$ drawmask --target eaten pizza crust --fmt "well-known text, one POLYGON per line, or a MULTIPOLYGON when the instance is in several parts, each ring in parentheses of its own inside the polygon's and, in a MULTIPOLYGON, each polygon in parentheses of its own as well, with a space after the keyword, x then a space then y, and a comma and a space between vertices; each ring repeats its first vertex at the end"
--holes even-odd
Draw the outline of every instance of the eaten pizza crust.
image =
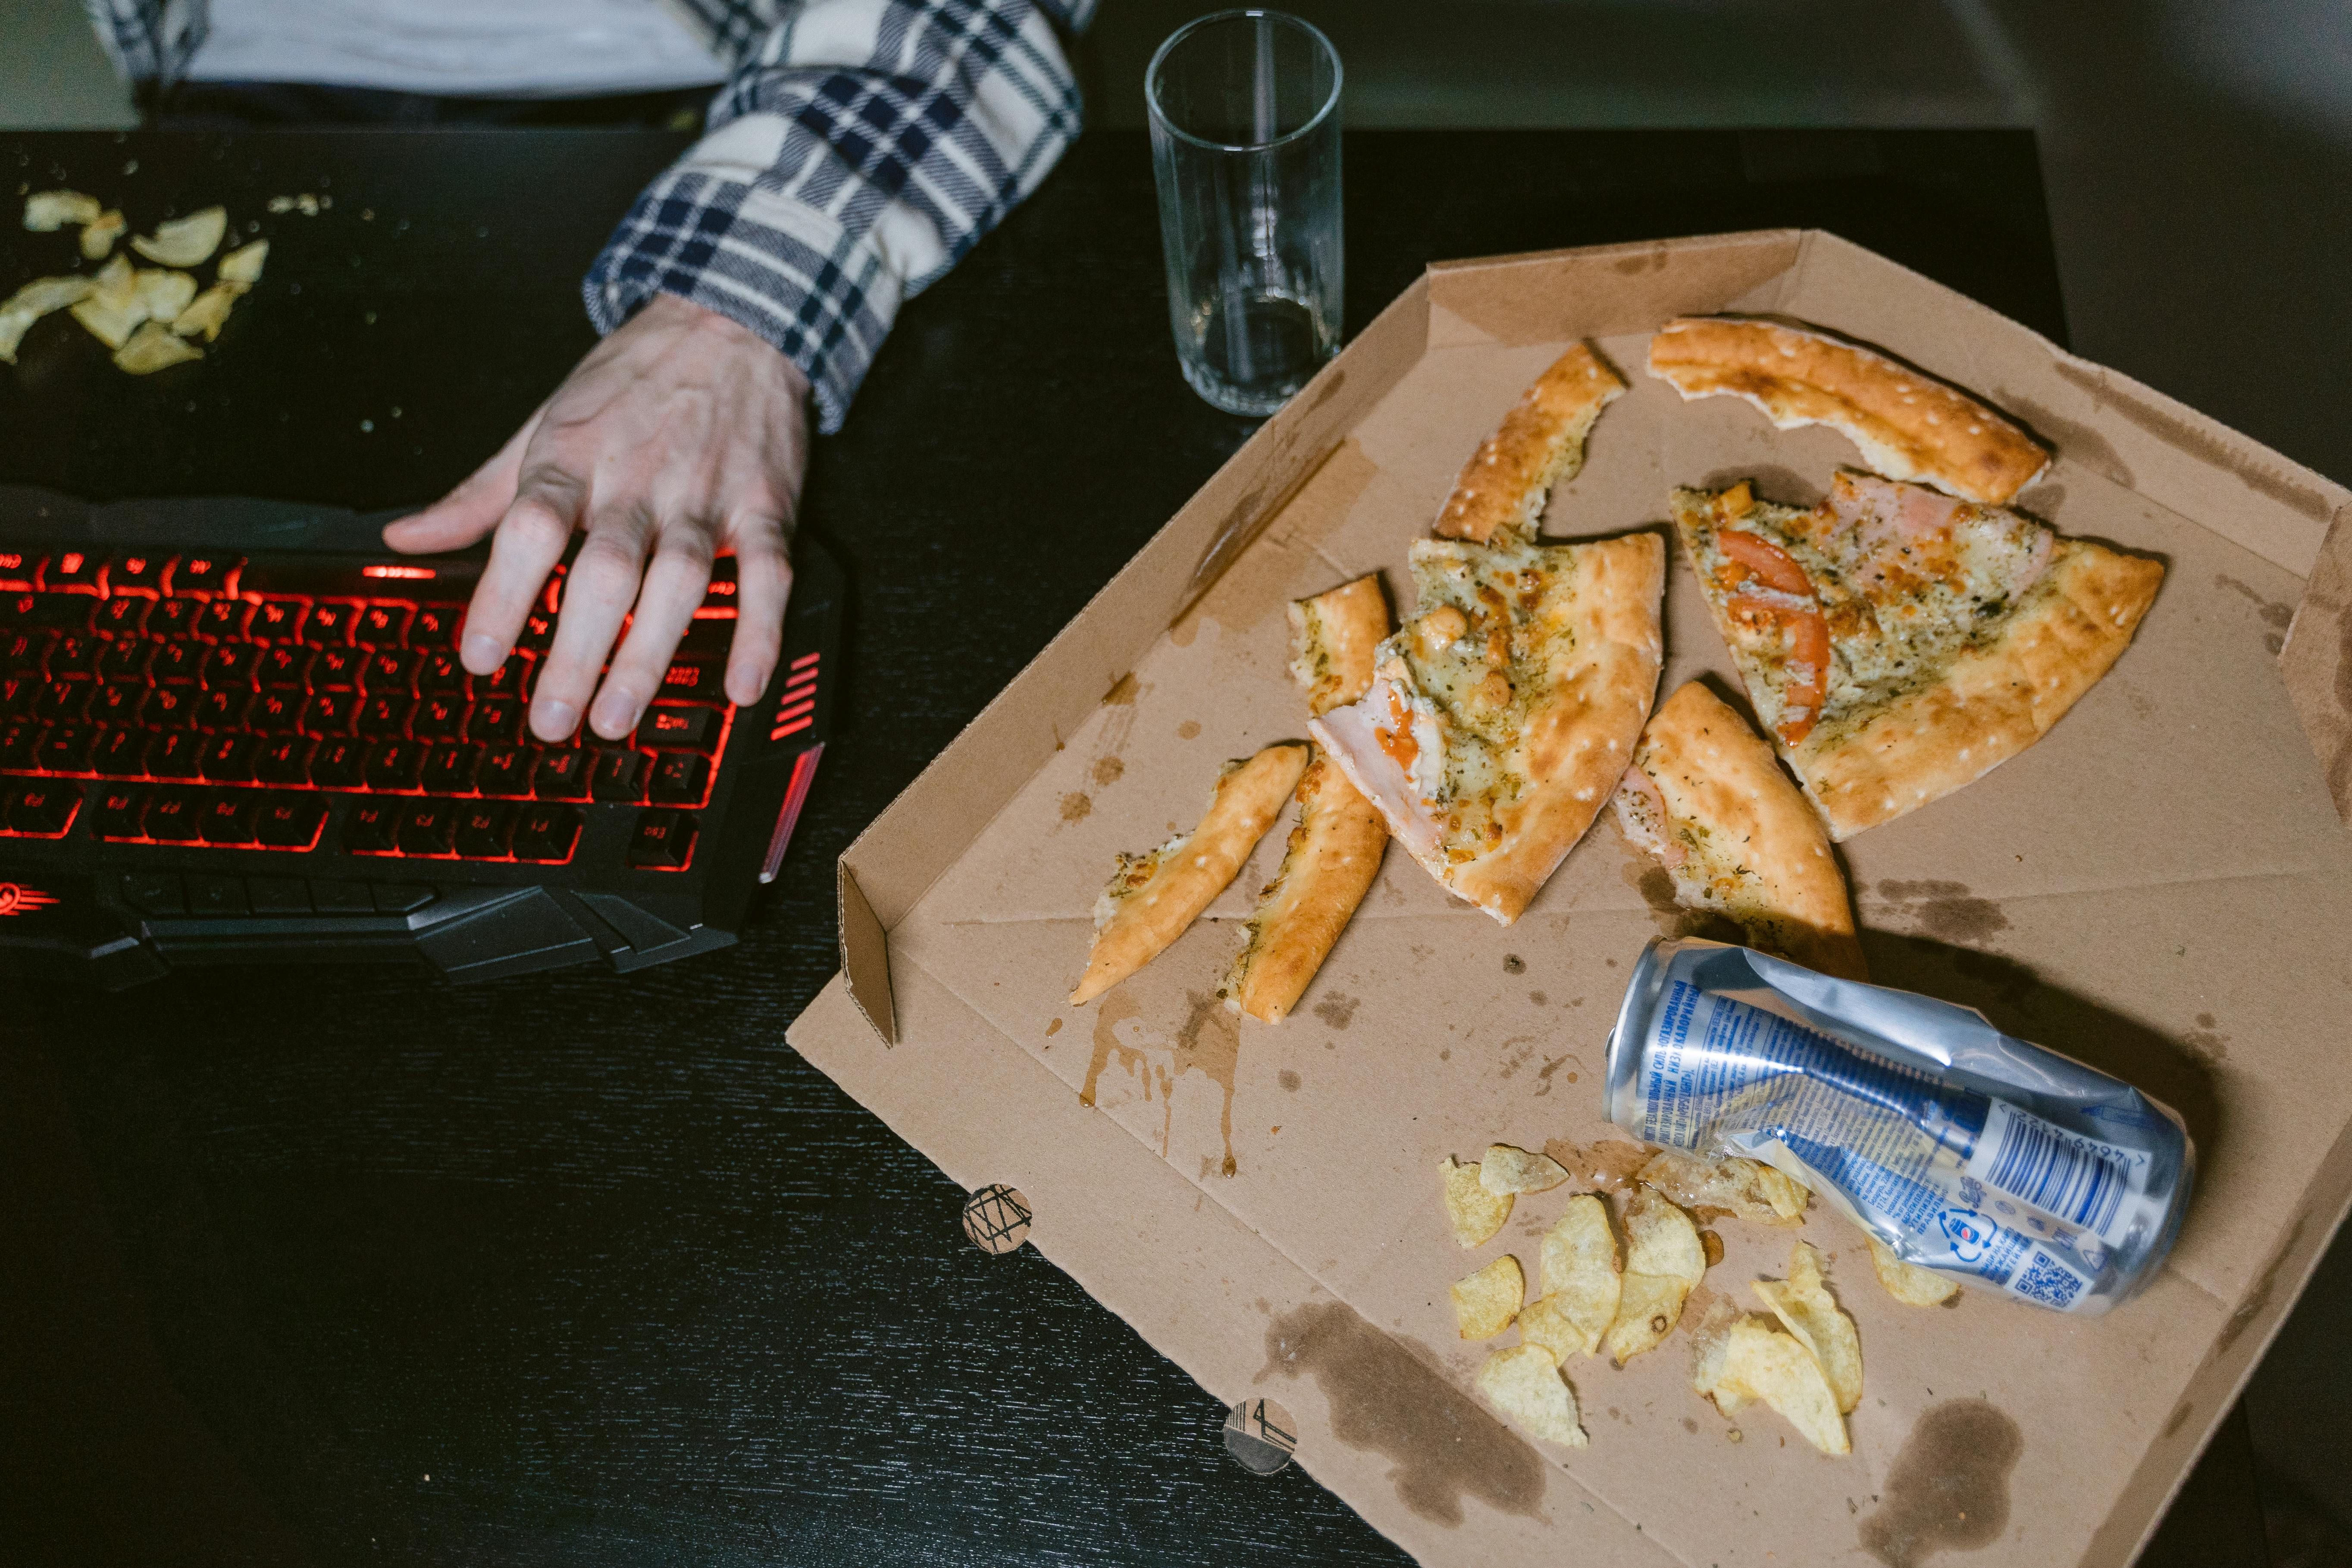
POLYGON ((1720 492, 1676 490, 1675 525, 1757 713, 1837 841, 1895 818, 1967 784, 2040 740, 2122 655, 2163 579, 2161 563, 2059 535, 2025 515, 1847 470, 1819 506, 1806 510, 1758 500, 1745 482, 1720 492))
POLYGON ((1389 835, 1381 816, 1327 758, 1318 755, 1307 764, 1297 786, 1298 820, 1288 839, 1283 861, 1247 926, 1247 941, 1220 989, 1228 1007, 1267 1024, 1279 1024, 1297 1005, 1377 876, 1389 835))
POLYGON ((1612 805, 1616 817, 1631 841, 1661 861, 1683 907, 1724 915, 1739 926, 1750 944, 1824 973, 1866 981, 1846 886, 1822 821, 1779 765, 1772 750, 1734 710, 1696 680, 1680 687, 1653 713, 1612 805))
POLYGON ((1434 526, 1438 536, 1483 543, 1532 539, 1550 489, 1574 477, 1581 466, 1586 437, 1604 407, 1627 390, 1622 378, 1585 343, 1575 344, 1535 381, 1465 465, 1434 526))
POLYGON ((1986 504, 2004 504, 2046 468, 2052 453, 2023 427, 1995 408, 1881 352, 1816 327, 1753 318, 1679 317, 1662 327, 1650 344, 1649 372, 1674 385, 1685 401, 1710 395, 1736 395, 1760 409, 1781 429, 1819 423, 1837 429, 1854 443, 1872 469, 1889 478, 1922 481, 1956 497, 1986 504))
POLYGON ((1119 867, 1096 906, 1097 933, 1083 979, 1069 997, 1073 1005, 1087 1002, 1137 972, 1178 938, 1234 879, 1297 784, 1308 761, 1309 747, 1296 743, 1270 746, 1246 760, 1228 763, 1218 780, 1208 809, 1192 833, 1179 836, 1143 856, 1120 855, 1119 867))
POLYGON ((1381 645, 1372 684, 1363 699, 1315 719, 1309 730, 1413 858, 1444 886, 1507 925, 1521 913, 1617 787, 1654 696, 1661 658, 1659 623, 1664 551, 1657 535, 1643 533, 1575 544, 1540 546, 1517 542, 1485 547, 1454 541, 1416 541, 1410 552, 1419 616, 1381 645))
POLYGON ((1372 679, 1375 650, 1390 630, 1390 611, 1377 574, 1368 574, 1318 595, 1292 602, 1288 607, 1292 656, 1290 672, 1307 696, 1310 712, 1314 717, 1360 698, 1372 679))

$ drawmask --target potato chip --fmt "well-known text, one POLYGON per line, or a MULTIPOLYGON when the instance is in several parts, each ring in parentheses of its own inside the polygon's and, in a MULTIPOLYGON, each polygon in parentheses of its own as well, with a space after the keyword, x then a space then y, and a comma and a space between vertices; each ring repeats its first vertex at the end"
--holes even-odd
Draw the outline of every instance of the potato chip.
POLYGON ((79 302, 93 291, 95 286, 90 279, 72 276, 39 278, 28 282, 0 305, 0 363, 13 363, 23 336, 37 321, 56 310, 79 302))
POLYGON ((1465 1249, 1474 1248, 1491 1239, 1502 1227, 1512 1211, 1514 1200, 1509 1194, 1498 1195, 1486 1191, 1481 1184, 1478 1164, 1461 1165, 1449 1155, 1440 1165, 1444 1200, 1458 1246, 1465 1249))
POLYGON ((1685 1299, 1705 1275, 1705 1252, 1690 1216, 1652 1189, 1642 1186, 1628 1200, 1624 1221, 1628 1241, 1616 1313, 1604 1339, 1610 1355, 1621 1364, 1656 1347, 1677 1323, 1685 1299))
POLYGON ((1516 1322, 1523 1342, 1542 1345, 1557 1362, 1565 1363, 1570 1357, 1589 1352, 1583 1331, 1562 1312, 1558 1297, 1545 1295, 1528 1304, 1520 1312, 1516 1322))
POLYGON ((204 358, 203 351, 193 346, 161 322, 150 321, 142 325, 112 357, 117 367, 130 374, 146 374, 179 363, 204 358))
POLYGON ((1569 1172, 1548 1155, 1498 1143, 1489 1146, 1480 1166, 1480 1181, 1488 1192, 1500 1195, 1547 1191, 1567 1181, 1569 1172))
POLYGON ((242 291, 236 285, 216 283, 200 294, 170 321, 172 331, 184 337, 192 337, 201 332, 208 342, 216 340, 235 301, 242 291))
POLYGON ((1717 1208, 1750 1223, 1782 1225, 1799 1223, 1807 1195, 1805 1189, 1769 1165, 1737 1155, 1711 1161, 1678 1149, 1659 1152, 1638 1173, 1638 1180, 1686 1208, 1717 1208))
POLYGON ((1531 1434, 1545 1440, 1576 1447, 1586 1447, 1588 1439, 1580 1426, 1575 1399, 1551 1354, 1541 1344, 1523 1344, 1491 1354, 1476 1379, 1478 1389, 1492 1404, 1531 1434))
POLYGON ((96 198, 69 190, 34 193, 26 197, 23 218, 25 230, 38 232, 54 232, 69 226, 79 226, 90 224, 99 219, 102 208, 96 198))
POLYGON ((226 235, 227 220, 225 207, 214 206, 159 225, 152 236, 133 237, 131 247, 140 255, 164 267, 183 268, 197 265, 212 257, 226 235))
POLYGON ((148 315, 139 295, 136 271, 127 259, 118 254, 92 277, 93 290, 71 308, 74 318, 109 347, 119 350, 148 315))
POLYGON ((1525 1298, 1524 1272, 1515 1257, 1506 1254, 1449 1288, 1461 1339, 1482 1342, 1502 1332, 1517 1317, 1525 1298))
POLYGON ((1577 1353, 1592 1354, 1616 1315, 1622 1287, 1620 1253, 1603 1202, 1591 1194, 1571 1198, 1560 1219, 1544 1237, 1539 1251, 1540 1286, 1558 1315, 1578 1330, 1577 1353))
POLYGON ((1730 1327, 1717 1390, 1762 1401, 1788 1420, 1816 1448, 1828 1455, 1850 1454, 1849 1438, 1834 1396, 1819 1363, 1797 1339, 1768 1326, 1766 1321, 1749 1316, 1730 1327))
POLYGON ((150 320, 170 322, 187 308, 195 296, 197 289, 195 279, 186 272, 154 269, 138 269, 134 275, 138 300, 150 320))
POLYGON ((79 247, 84 258, 91 260, 101 260, 108 257, 127 226, 124 216, 119 209, 110 209, 82 227, 79 238, 79 247))
POLYGON ((1836 1306, 1823 1281, 1816 1251, 1801 1240, 1792 1250, 1788 1281, 1754 1280, 1751 1288, 1790 1332, 1814 1356, 1834 1394, 1840 1413, 1851 1412, 1858 1405, 1863 1391, 1863 1364, 1857 1330, 1852 1319, 1836 1306))
POLYGON ((215 272, 219 282, 247 289, 260 280, 269 247, 269 241, 264 239, 252 242, 222 257, 215 272))
POLYGON ((1874 1236, 1867 1236, 1873 1264, 1885 1291, 1902 1304, 1922 1307, 1938 1306, 1957 1294, 1961 1288, 1957 1279, 1904 1261, 1874 1236))
POLYGON ((1722 1385, 1722 1375, 1727 1354, 1731 1327, 1749 1315, 1727 1298, 1716 1297, 1693 1333, 1694 1355, 1693 1384, 1696 1391, 1715 1403, 1724 1416, 1730 1417, 1748 1403, 1747 1395, 1722 1385))

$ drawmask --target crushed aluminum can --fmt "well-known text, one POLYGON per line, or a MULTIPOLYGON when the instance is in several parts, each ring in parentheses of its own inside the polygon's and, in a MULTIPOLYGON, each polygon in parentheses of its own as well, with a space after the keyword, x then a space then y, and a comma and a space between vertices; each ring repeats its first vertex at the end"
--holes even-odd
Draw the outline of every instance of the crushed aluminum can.
POLYGON ((1658 939, 1637 960, 1607 1053, 1602 1101, 1609 1120, 1647 1142, 1708 1155, 1738 1154, 1769 1163, 1801 1183, 1906 1262, 2053 1310, 2096 1315, 2126 1299, 2152 1278, 2177 1235, 2194 1180, 2194 1151, 2179 1114, 2125 1082, 2038 1045, 2002 1035, 1977 1010, 1906 992, 1830 977, 1742 946, 1658 939))

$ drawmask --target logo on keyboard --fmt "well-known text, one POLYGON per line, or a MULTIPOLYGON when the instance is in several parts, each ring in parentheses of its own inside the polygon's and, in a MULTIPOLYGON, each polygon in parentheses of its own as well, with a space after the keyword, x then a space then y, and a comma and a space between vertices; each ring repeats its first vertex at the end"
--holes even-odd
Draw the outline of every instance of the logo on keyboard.
POLYGON ((0 880, 0 918, 31 913, 53 906, 60 900, 54 895, 13 882, 0 880))
POLYGON ((813 651, 792 659, 770 737, 772 743, 813 725, 820 653, 813 651))

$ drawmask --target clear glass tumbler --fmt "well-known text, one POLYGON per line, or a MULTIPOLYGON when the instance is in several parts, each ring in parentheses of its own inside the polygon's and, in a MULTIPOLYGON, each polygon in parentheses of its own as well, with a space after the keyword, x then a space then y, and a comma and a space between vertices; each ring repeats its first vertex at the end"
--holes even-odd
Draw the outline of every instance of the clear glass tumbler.
POLYGON ((1172 331, 1183 375, 1202 398, 1226 412, 1260 417, 1274 412, 1338 351, 1343 289, 1341 216, 1340 60, 1323 33, 1298 18, 1269 10, 1235 10, 1202 17, 1172 34, 1153 56, 1146 80, 1172 331))

